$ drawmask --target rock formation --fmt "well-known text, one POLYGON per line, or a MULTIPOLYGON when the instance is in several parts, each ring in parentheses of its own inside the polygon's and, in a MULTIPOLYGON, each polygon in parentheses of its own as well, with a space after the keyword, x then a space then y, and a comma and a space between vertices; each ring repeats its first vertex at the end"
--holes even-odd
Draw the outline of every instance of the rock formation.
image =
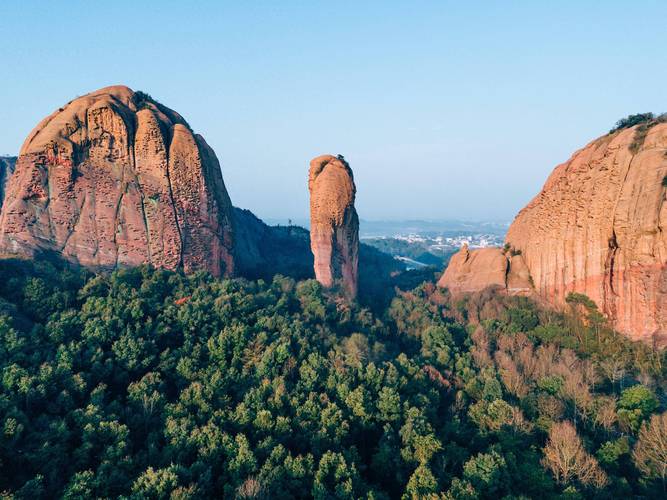
POLYGON ((30 257, 40 254, 56 254, 87 267, 107 269, 148 263, 169 269, 182 268, 187 272, 203 268, 219 276, 233 273, 232 208, 215 154, 200 135, 195 135, 182 117, 144 94, 122 86, 105 88, 76 99, 43 120, 30 134, 21 148, 14 175, 9 183, 0 221, 0 253, 30 257))
POLYGON ((346 161, 340 156, 323 155, 313 159, 310 163, 309 180, 311 222, 311 247, 314 257, 314 267, 316 279, 326 287, 331 287, 339 283, 349 298, 356 298, 358 285, 359 225, 358 218, 354 205, 356 191, 352 171, 346 161))
POLYGON ((14 171, 16 161, 16 157, 0 157, 0 211, 6 194, 7 185, 14 171))
POLYGON ((438 282, 438 286, 447 288, 454 294, 474 292, 489 287, 496 287, 501 291, 515 295, 520 294, 524 295, 532 292, 529 273, 521 255, 517 254, 513 255, 507 250, 493 247, 470 250, 465 244, 459 252, 452 256, 444 273, 438 282))
POLYGON ((588 295, 612 321, 616 329, 634 339, 648 339, 667 335, 667 233, 662 230, 667 224, 666 188, 663 181, 667 173, 667 124, 659 123, 649 128, 645 124, 620 130, 593 141, 554 171, 539 194, 519 213, 508 231, 506 242, 521 250, 539 295, 556 305, 562 305, 569 292, 578 292, 588 295))
MULTIPOLYGON (((667 123, 656 121, 618 130, 593 141, 555 169, 538 195, 517 215, 506 236, 507 247, 514 253, 521 253, 522 260, 507 267, 513 272, 519 264, 521 275, 530 276, 536 293, 550 304, 562 307, 569 292, 583 293, 593 299, 617 330, 636 340, 653 340, 663 344, 667 338, 667 232, 663 230, 667 224, 667 123)), ((501 258, 469 252, 465 249, 452 259, 452 269, 446 271, 440 283, 455 291, 470 291, 501 282, 501 258)))

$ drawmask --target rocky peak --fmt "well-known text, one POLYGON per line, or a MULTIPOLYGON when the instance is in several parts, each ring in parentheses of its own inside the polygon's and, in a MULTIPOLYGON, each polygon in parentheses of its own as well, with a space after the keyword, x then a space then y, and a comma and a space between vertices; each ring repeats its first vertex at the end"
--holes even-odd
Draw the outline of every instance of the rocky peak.
POLYGON ((354 206, 356 191, 351 168, 341 156, 324 155, 313 159, 310 163, 309 180, 311 224, 311 247, 314 257, 315 278, 326 287, 331 287, 338 282, 350 298, 356 297, 358 284, 359 226, 358 217, 354 206))
POLYGON ((181 116, 142 92, 135 92, 123 85, 104 88, 73 100, 40 122, 28 136, 21 149, 14 175, 9 183, 0 221, 0 250, 3 254, 31 257, 41 253, 53 253, 85 266, 104 269, 148 263, 171 269, 181 267, 186 271, 205 269, 216 275, 233 273, 231 205, 222 177, 217 157, 201 136, 195 135, 181 116))

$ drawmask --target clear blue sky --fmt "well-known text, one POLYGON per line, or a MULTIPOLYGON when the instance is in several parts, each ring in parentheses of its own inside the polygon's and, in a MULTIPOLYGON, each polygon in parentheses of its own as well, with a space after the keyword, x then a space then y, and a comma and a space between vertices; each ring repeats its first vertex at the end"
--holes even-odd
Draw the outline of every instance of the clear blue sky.
POLYGON ((0 153, 16 153, 25 136, 40 119, 76 96, 107 85, 121 83, 146 92, 180 113, 216 149, 233 203, 267 218, 302 217, 308 213, 307 172, 309 158, 322 153, 343 153, 354 169, 358 192, 357 207, 362 219, 421 218, 510 219, 541 187, 552 168, 590 140, 606 132, 618 118, 633 112, 667 111, 667 1, 464 2, 434 1, 265 1, 57 1, 3 0, 0 4, 0 66, 2 72, 0 153))

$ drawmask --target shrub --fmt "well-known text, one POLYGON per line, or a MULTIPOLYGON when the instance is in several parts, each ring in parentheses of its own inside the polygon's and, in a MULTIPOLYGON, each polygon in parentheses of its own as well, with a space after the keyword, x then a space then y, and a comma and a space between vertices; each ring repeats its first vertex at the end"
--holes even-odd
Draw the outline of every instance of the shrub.
POLYGON ((633 127, 633 126, 652 121, 655 117, 654 113, 649 112, 645 113, 634 114, 630 115, 617 121, 614 127, 610 130, 610 134, 620 130, 633 127))
POLYGON ((154 103, 154 100, 149 94, 142 91, 136 91, 132 97, 132 101, 135 106, 139 109, 143 109, 147 107, 149 103, 154 103))

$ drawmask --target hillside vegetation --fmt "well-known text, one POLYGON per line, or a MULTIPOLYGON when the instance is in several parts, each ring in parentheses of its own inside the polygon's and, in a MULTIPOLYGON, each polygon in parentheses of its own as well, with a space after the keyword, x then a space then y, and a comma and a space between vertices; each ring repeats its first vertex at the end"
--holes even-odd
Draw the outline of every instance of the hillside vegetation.
POLYGON ((144 267, 97 276, 47 264, 4 261, 0 267, 0 485, 3 498, 402 498, 616 498, 637 495, 656 498, 665 494, 667 431, 664 396, 665 354, 615 335, 586 296, 570 296, 568 315, 542 310, 527 299, 503 297, 487 291, 456 302, 427 282, 408 292, 397 292, 384 310, 373 313, 323 290, 317 282, 275 276, 272 281, 220 280, 201 273, 188 276, 144 267))

